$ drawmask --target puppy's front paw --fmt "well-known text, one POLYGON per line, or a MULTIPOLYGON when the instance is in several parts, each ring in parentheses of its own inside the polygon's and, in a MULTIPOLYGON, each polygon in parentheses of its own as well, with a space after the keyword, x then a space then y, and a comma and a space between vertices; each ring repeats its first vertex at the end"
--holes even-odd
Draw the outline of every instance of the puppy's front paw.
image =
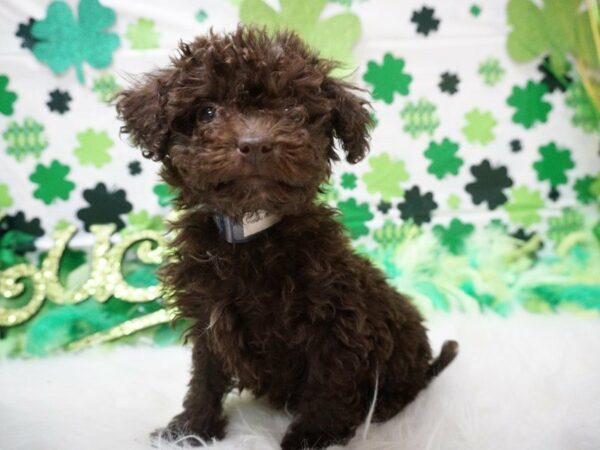
POLYGON ((151 435, 151 440, 163 440, 169 442, 175 442, 182 445, 200 446, 213 440, 221 440, 225 435, 227 422, 225 418, 221 417, 216 418, 196 417, 191 417, 185 412, 174 417, 166 427, 155 430, 151 435))

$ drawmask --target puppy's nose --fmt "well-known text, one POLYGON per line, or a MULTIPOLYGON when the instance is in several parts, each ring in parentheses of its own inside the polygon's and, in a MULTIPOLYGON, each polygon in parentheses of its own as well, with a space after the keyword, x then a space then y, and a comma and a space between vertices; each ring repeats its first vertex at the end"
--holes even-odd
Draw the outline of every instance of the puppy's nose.
POLYGON ((257 163, 261 161, 271 153, 272 149, 271 143, 268 140, 261 136, 253 135, 246 135, 240 137, 238 140, 238 152, 245 158, 253 163, 257 163))

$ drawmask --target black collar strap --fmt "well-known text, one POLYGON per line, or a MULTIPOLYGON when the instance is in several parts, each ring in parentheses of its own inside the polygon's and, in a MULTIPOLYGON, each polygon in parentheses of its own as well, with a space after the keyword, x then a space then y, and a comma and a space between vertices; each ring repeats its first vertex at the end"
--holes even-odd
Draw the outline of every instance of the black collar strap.
POLYGON ((270 214, 264 211, 257 211, 257 212, 244 215, 242 222, 237 222, 227 216, 220 214, 215 214, 213 217, 221 235, 228 243, 244 243, 253 239, 266 230, 270 228, 281 220, 281 216, 270 214))

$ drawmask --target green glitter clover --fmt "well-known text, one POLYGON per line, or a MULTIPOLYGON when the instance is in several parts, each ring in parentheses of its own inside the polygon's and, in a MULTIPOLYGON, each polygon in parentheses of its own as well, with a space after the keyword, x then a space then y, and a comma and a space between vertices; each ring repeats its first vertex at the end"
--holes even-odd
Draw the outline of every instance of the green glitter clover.
POLYGON ((408 102, 405 105, 400 114, 404 122, 403 130, 413 138, 417 138, 422 134, 432 135, 439 125, 439 120, 436 113, 436 106, 432 103, 422 97, 416 103, 408 102))
POLYGON ((49 166, 38 164, 33 174, 29 177, 32 182, 39 186, 34 192, 33 196, 41 200, 48 205, 52 203, 57 199, 68 200, 71 192, 75 188, 75 184, 65 178, 70 172, 69 166, 61 164, 59 161, 53 160, 49 166))
POLYGON ((516 86, 513 87, 511 96, 507 100, 508 105, 514 107, 516 111, 512 118, 513 122, 523 125, 527 129, 531 128, 536 122, 540 122, 545 123, 552 108, 550 103, 543 101, 543 97, 548 91, 547 85, 540 83, 536 83, 530 80, 523 88, 516 86))
POLYGON ((404 161, 391 159, 389 154, 385 153, 378 156, 370 157, 368 161, 371 168, 371 170, 363 175, 362 179, 367 187, 367 191, 372 194, 380 193, 382 200, 388 201, 395 197, 402 197, 404 193, 401 183, 409 179, 409 174, 406 170, 404 161))
POLYGON ((485 145, 494 140, 495 136, 493 130, 497 123, 491 112, 487 111, 483 112, 478 109, 473 109, 465 114, 466 124, 462 131, 469 143, 478 143, 485 145))
POLYGON ((108 150, 112 147, 114 143, 108 135, 106 131, 96 131, 90 128, 77 134, 77 139, 79 142, 79 146, 74 151, 74 153, 81 165, 92 165, 99 168, 109 163, 112 159, 108 150))
POLYGON ((386 53, 383 60, 383 64, 379 65, 373 61, 369 61, 367 65, 367 71, 362 78, 373 87, 371 96, 375 99, 382 100, 387 104, 391 104, 395 93, 402 95, 408 95, 412 76, 404 72, 405 63, 403 59, 399 58, 395 58, 392 54, 386 53))
POLYGON ((430 173, 434 175, 439 179, 443 179, 448 174, 457 175, 464 161, 460 158, 456 156, 459 147, 458 143, 453 142, 446 138, 444 138, 442 142, 439 143, 432 141, 424 154, 431 162, 427 170, 430 173))

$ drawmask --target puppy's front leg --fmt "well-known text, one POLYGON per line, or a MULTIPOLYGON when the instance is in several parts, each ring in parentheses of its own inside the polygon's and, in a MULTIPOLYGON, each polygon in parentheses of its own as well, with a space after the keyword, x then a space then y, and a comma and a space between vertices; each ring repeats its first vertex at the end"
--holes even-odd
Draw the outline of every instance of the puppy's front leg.
MULTIPOLYGON (((224 396, 232 387, 231 378, 224 373, 221 362, 207 347, 205 338, 201 336, 194 341, 192 356, 192 375, 188 390, 183 403, 183 412, 173 418, 166 429, 157 432, 163 439, 172 440, 185 435, 195 435, 204 440, 221 439, 225 436, 227 420, 223 413, 222 402, 224 396)), ((201 444, 196 440, 188 438, 187 443, 192 444, 201 444)))
POLYGON ((353 436, 357 427, 364 419, 368 408, 362 395, 356 385, 355 380, 361 368, 361 362, 358 356, 334 343, 326 343, 312 353, 313 359, 310 364, 308 379, 303 389, 301 400, 295 408, 297 415, 285 434, 281 444, 282 450, 309 450, 323 449, 333 444, 343 445, 353 436))

